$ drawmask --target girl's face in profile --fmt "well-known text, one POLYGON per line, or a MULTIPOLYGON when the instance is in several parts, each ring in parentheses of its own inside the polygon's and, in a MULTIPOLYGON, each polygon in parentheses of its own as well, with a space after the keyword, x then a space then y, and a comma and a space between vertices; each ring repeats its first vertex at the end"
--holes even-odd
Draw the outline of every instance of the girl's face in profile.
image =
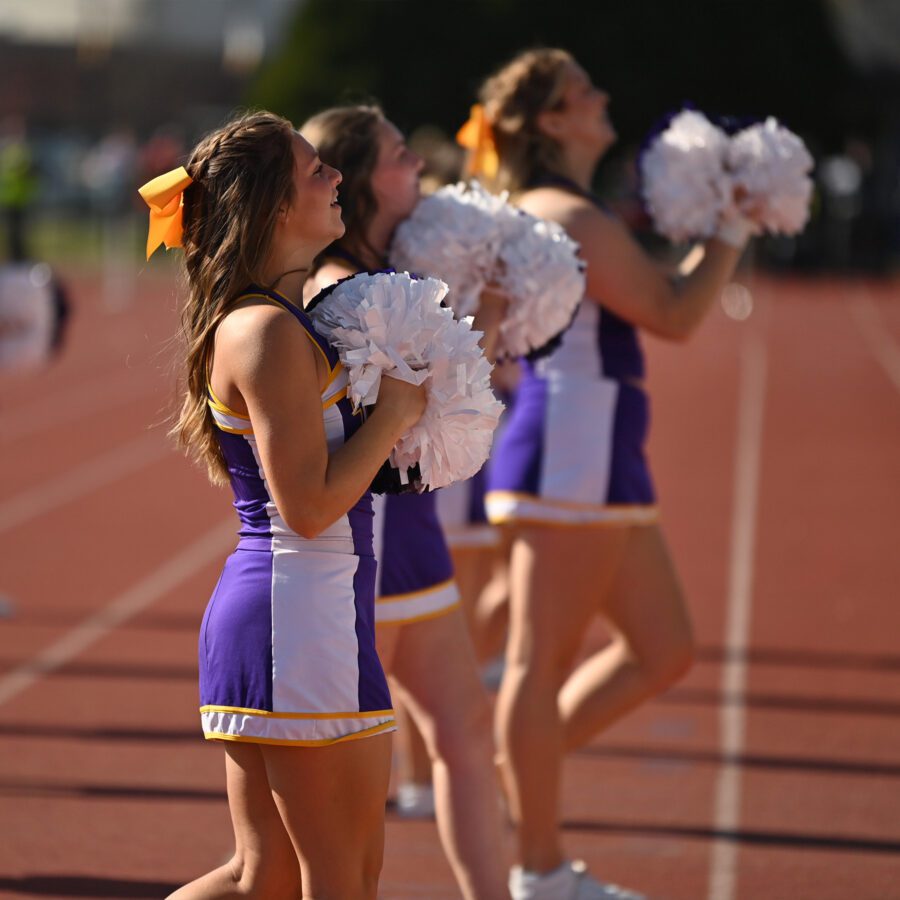
POLYGON ((293 179, 293 196, 285 211, 284 226, 287 230, 286 237, 298 245, 313 248, 316 253, 345 233, 338 200, 338 186, 341 181, 341 173, 321 161, 315 148, 299 134, 295 133, 293 137, 294 168, 293 179))
POLYGON ((589 76, 578 64, 573 61, 568 64, 564 79, 562 98, 559 109, 544 113, 548 118, 548 124, 552 123, 552 136, 562 144, 574 142, 587 146, 599 153, 606 151, 614 142, 617 136, 608 116, 609 96, 594 85, 589 76))
POLYGON ((397 127, 387 120, 381 120, 378 133, 378 157, 370 179, 371 187, 377 203, 379 212, 400 221, 408 217, 419 200, 419 176, 424 164, 423 160, 407 146, 404 137, 397 127))

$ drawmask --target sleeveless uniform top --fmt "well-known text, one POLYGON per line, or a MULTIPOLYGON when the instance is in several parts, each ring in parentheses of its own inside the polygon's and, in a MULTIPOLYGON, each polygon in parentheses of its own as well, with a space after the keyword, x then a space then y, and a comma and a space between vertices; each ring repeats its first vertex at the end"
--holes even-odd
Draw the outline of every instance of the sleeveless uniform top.
MULTIPOLYGON (((208 404, 218 429, 219 442, 228 469, 234 497, 234 505, 240 521, 240 546, 246 549, 272 549, 287 542, 295 549, 310 547, 372 556, 372 498, 367 492, 346 514, 314 539, 303 538, 287 526, 277 509, 268 489, 249 419, 229 409, 215 397, 210 386, 208 404)), ((348 378, 335 350, 315 330, 308 315, 272 291, 253 288, 240 299, 258 297, 276 303, 294 316, 325 361, 330 373, 322 397, 323 418, 329 453, 345 443, 363 421, 363 414, 354 414, 347 396, 348 378)))
MULTIPOLYGON (((492 455, 486 504, 489 520, 496 524, 515 521, 565 525, 639 524, 656 520, 655 495, 644 451, 649 425, 648 396, 638 384, 646 372, 636 327, 586 296, 581 302, 571 324, 552 353, 537 360, 523 361, 523 373, 511 418, 492 455)), ((547 176, 530 186, 554 186, 587 199, 606 214, 601 201, 566 178, 547 176)))
MULTIPOLYGON (((593 298, 585 297, 581 302, 570 326, 563 336, 561 344, 552 354, 532 364, 526 363, 526 370, 541 375, 556 373, 563 375, 620 380, 642 380, 645 375, 644 357, 635 326, 604 307, 593 298)), ((609 215, 607 208, 594 194, 585 191, 573 182, 560 176, 544 176, 533 183, 530 187, 551 186, 585 198, 604 214, 609 215)))

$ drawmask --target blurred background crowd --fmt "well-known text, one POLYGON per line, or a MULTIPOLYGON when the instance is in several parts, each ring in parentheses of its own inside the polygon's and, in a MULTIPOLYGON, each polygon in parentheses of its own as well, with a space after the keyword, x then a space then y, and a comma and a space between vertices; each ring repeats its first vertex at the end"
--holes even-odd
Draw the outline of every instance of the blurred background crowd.
POLYGON ((376 98, 408 133, 437 183, 457 178, 462 158, 451 137, 467 116, 479 80, 524 46, 562 45, 574 53, 612 98, 611 115, 621 139, 602 167, 598 190, 632 225, 652 239, 637 194, 633 161, 642 137, 659 117, 689 101, 709 113, 747 117, 775 115, 804 138, 816 159, 816 193, 810 225, 800 238, 760 241, 756 262, 773 268, 884 273, 900 260, 900 4, 892 0, 646 0, 633 4, 585 0, 454 0, 146 0, 0 0, 0 202, 3 230, 0 259, 36 258, 55 262, 108 261, 111 297, 121 297, 125 274, 116 283, 116 268, 132 268, 141 251, 144 215, 135 188, 151 177, 176 165, 198 136, 241 106, 268 107, 297 121, 334 102, 376 98))

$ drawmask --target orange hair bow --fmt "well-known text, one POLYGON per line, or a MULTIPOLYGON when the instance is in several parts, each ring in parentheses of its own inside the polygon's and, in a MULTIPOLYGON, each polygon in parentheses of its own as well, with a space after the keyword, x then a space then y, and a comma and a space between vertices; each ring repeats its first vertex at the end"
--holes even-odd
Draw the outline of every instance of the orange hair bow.
POLYGON ((482 174, 489 178, 495 178, 499 168, 499 159, 496 148, 492 127, 482 104, 476 104, 471 107, 470 119, 457 131, 456 142, 470 151, 465 172, 472 177, 482 174))
POLYGON ((167 249, 182 246, 182 236, 183 190, 194 181, 183 166, 150 180, 138 190, 150 209, 149 228, 146 252, 148 260, 156 249, 164 243, 167 249))

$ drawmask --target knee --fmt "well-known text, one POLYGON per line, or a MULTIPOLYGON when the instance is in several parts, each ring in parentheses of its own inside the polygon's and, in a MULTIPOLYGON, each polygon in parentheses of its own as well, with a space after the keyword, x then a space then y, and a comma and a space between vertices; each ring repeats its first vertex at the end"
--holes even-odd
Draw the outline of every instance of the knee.
MULTIPOLYGON (((376 900, 382 864, 382 852, 365 852, 363 857, 354 861, 358 866, 351 864, 320 873, 314 878, 314 886, 315 896, 324 900, 376 900)), ((302 895, 298 892, 292 896, 292 900, 296 900, 302 895)))
POLYGON ((300 869, 295 855, 277 858, 249 857, 238 854, 231 861, 230 866, 235 888, 235 893, 239 896, 261 900, 294 900, 301 895, 302 888, 300 869))
POLYGON ((693 637, 688 630, 682 634, 673 636, 660 651, 641 660, 641 666, 652 693, 659 693, 666 690, 682 679, 692 667, 695 657, 695 645, 693 637))
POLYGON ((578 643, 570 647, 549 639, 546 635, 533 635, 526 637, 511 638, 508 645, 506 659, 506 672, 503 679, 529 684, 529 690, 544 690, 555 693, 563 683, 571 668, 578 649, 578 643))
POLYGON ((490 766, 494 751, 492 732, 492 713, 486 697, 481 696, 471 701, 460 716, 435 722, 431 757, 436 761, 442 761, 451 769, 471 767, 490 766))

